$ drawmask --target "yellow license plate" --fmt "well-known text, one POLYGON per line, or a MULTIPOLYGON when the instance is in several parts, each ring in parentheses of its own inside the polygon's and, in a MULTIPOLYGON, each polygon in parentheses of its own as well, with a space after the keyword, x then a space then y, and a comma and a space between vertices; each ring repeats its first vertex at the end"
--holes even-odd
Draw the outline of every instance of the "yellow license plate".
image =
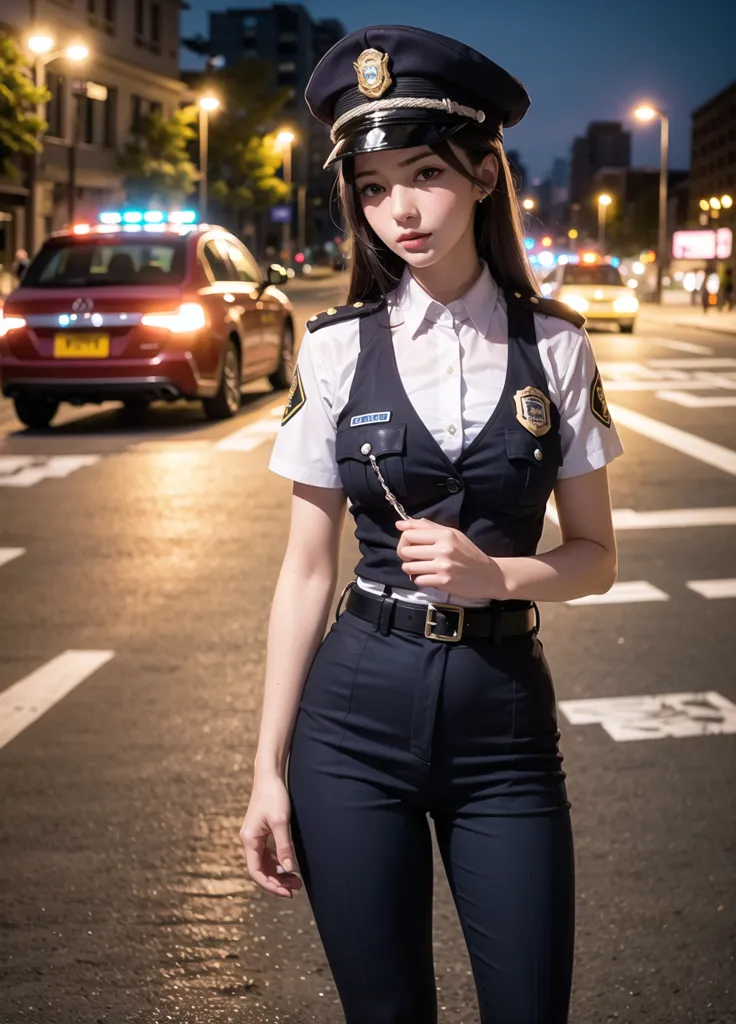
POLYGON ((54 338, 54 357, 59 358, 107 358, 110 353, 110 339, 108 334, 91 334, 57 333, 54 338))

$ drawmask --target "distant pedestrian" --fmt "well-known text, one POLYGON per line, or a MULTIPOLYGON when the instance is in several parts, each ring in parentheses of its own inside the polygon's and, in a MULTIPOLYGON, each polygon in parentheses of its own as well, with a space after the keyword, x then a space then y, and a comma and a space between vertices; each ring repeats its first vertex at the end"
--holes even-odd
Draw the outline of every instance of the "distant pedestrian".
POLYGON ((266 892, 289 900, 304 883, 343 1008, 345 1024, 435 1024, 438 1010, 432 944, 432 846, 429 816, 469 946, 482 1024, 566 1024, 572 975, 575 906, 573 844, 552 677, 539 638, 539 601, 563 601, 611 589, 617 557, 605 466, 623 453, 581 314, 540 294, 526 256, 520 210, 503 145, 503 134, 524 116, 530 99, 520 82, 475 49, 424 29, 378 25, 349 34, 321 58, 304 96, 313 115, 330 126, 342 213, 352 241, 347 302, 310 317, 269 468, 293 481, 291 532, 273 602, 267 642, 264 701, 251 796, 241 835, 249 874, 266 892), (362 558, 337 607, 345 608, 322 639, 335 587, 347 498, 362 558), (552 551, 536 555, 553 489, 564 541, 552 551))
POLYGON ((18 279, 20 281, 28 268, 30 261, 28 253, 25 249, 19 248, 16 252, 12 269, 13 273, 18 279))
POLYGON ((728 311, 732 311, 734 304, 734 291, 733 268, 729 266, 726 269, 723 276, 722 291, 721 308, 727 307, 728 311))

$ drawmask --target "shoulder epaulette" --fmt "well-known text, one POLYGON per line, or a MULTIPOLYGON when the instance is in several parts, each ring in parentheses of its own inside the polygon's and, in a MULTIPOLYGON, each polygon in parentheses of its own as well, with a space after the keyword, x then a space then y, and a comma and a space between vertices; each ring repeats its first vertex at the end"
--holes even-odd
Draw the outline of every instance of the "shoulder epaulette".
POLYGON ((306 324, 308 331, 313 332, 327 325, 369 315, 379 310, 384 304, 384 297, 378 299, 358 301, 350 304, 330 308, 309 318, 306 324))
POLYGON ((506 292, 507 301, 513 302, 517 305, 543 315, 551 316, 568 321, 578 328, 585 324, 585 317, 564 303, 559 301, 541 296, 525 294, 518 291, 506 292))

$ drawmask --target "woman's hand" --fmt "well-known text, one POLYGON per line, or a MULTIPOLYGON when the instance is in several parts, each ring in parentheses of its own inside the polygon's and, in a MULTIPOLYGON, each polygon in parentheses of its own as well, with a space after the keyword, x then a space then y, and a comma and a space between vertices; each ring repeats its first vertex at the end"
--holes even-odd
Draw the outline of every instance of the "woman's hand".
POLYGON ((426 519, 399 521, 396 525, 402 535, 397 550, 402 562, 402 569, 420 589, 429 587, 447 591, 459 597, 480 600, 503 600, 508 597, 505 580, 498 562, 485 554, 460 531, 432 523, 426 519))
POLYGON ((289 832, 290 810, 290 801, 286 783, 277 775, 256 779, 240 834, 248 872, 251 878, 266 891, 284 898, 293 898, 293 891, 303 888, 303 882, 293 871, 294 856, 289 832), (275 852, 267 845, 270 835, 274 838, 275 852))

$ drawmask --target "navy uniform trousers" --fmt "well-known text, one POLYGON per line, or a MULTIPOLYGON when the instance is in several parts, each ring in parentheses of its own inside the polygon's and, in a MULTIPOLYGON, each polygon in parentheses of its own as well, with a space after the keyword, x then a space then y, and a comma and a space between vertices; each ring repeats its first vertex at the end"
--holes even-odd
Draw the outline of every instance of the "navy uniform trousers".
POLYGON ((369 623, 345 611, 324 639, 310 669, 297 716, 288 769, 295 852, 348 1024, 433 1024, 438 1020, 432 942, 433 860, 429 816, 433 819, 438 845, 469 950, 482 1024, 564 1024, 568 1018, 574 939, 574 854, 551 675, 538 636, 511 637, 498 644, 482 639, 447 644, 398 630, 384 636, 369 623))

